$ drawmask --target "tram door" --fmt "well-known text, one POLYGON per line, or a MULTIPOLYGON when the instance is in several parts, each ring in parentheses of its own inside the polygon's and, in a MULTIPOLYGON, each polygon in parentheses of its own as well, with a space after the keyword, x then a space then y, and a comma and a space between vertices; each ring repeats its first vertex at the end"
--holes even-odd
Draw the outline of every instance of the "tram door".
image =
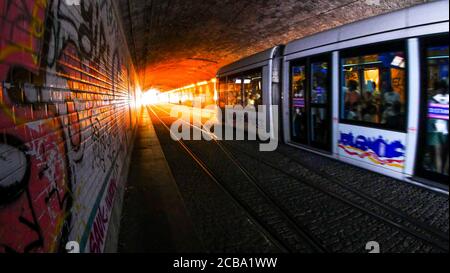
POLYGON ((421 177, 444 183, 448 183, 449 168, 449 47, 448 36, 429 39, 422 41, 422 59, 421 63, 422 67, 422 89, 421 93, 422 101, 420 132, 418 158, 416 168, 416 174, 421 177))
POLYGON ((291 137, 292 141, 326 151, 330 151, 331 147, 331 130, 330 91, 331 87, 330 68, 330 55, 325 55, 316 57, 302 59, 292 63, 291 68, 291 97, 290 105, 291 111, 291 137))

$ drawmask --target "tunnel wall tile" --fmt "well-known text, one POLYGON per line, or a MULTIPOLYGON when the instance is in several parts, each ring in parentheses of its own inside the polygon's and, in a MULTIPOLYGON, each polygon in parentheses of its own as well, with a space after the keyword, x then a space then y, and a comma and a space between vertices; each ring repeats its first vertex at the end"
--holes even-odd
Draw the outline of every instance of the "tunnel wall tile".
POLYGON ((138 115, 136 99, 140 94, 138 82, 113 0, 80 1, 76 0, 0 0, 0 221, 0 252, 51 252, 64 251, 68 241, 77 241, 82 252, 103 252, 112 212, 115 202, 122 199, 120 195, 123 190, 138 115))

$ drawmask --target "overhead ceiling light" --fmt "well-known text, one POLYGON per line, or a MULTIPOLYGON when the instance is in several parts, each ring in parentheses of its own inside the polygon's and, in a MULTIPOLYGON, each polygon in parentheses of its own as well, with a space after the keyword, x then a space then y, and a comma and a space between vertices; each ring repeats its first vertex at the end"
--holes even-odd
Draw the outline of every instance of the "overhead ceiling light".
POLYGON ((391 63, 392 66, 396 66, 401 68, 405 68, 405 61, 403 57, 397 56, 396 56, 391 63))

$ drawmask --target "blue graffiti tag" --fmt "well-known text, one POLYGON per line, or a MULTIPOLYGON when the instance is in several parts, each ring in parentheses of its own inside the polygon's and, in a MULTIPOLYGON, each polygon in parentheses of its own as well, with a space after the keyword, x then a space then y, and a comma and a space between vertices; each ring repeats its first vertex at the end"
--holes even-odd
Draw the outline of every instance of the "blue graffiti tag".
POLYGON ((359 135, 355 138, 352 133, 342 133, 341 131, 340 135, 339 144, 356 148, 365 151, 370 150, 374 152, 377 156, 387 158, 395 158, 399 157, 404 156, 405 146, 401 142, 397 140, 390 143, 381 136, 377 138, 372 138, 359 135))

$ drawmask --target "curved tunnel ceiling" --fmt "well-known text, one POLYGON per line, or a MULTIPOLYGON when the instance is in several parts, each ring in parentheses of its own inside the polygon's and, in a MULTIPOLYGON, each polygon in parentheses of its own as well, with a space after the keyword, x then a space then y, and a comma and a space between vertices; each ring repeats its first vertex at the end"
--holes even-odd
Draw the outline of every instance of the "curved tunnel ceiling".
POLYGON ((157 88, 164 91, 201 81, 213 78, 219 67, 270 47, 344 24, 427 1, 419 0, 254 0, 119 0, 119 6, 128 43, 138 72, 142 89, 157 88))

